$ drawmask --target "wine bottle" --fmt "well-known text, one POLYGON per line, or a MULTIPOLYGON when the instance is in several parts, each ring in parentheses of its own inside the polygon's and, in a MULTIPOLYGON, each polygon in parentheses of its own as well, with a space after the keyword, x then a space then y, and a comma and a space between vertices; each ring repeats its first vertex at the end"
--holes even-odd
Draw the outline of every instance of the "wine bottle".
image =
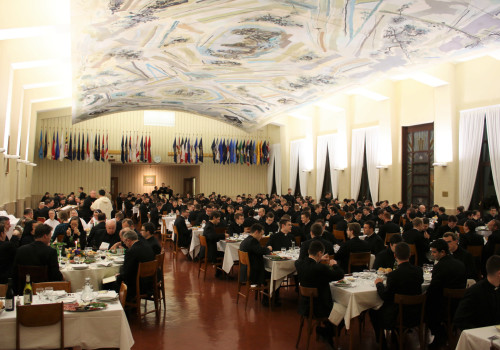
POLYGON ((32 286, 30 280, 30 276, 28 273, 26 276, 26 284, 24 288, 23 294, 24 298, 24 305, 31 305, 32 303, 33 295, 32 286))
POLYGON ((14 300, 15 296, 12 285, 13 285, 12 278, 8 278, 8 288, 6 293, 5 302, 5 307, 6 311, 14 311, 14 300))

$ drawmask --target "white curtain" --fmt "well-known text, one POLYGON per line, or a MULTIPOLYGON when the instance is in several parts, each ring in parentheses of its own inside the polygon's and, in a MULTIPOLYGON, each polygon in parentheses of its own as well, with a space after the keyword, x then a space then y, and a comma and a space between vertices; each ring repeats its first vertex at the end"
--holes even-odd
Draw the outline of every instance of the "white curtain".
MULTIPOLYGON (((338 134, 332 134, 328 141, 328 151, 329 157, 330 169, 332 188, 332 194, 333 198, 338 198, 338 173, 336 169, 335 171, 336 166, 334 165, 338 163, 338 157, 345 157, 345 154, 338 154, 346 151, 344 150, 340 150, 335 146, 338 144, 337 139, 338 134)), ((345 150, 345 143, 343 147, 345 150)))
POLYGON ((295 187, 297 178, 297 170, 299 163, 299 154, 300 150, 301 140, 296 140, 298 141, 291 141, 290 146, 290 179, 289 186, 292 190, 292 195, 295 191, 295 187))
POLYGON ((311 170, 308 165, 312 163, 305 159, 309 157, 313 158, 312 157, 312 148, 310 144, 308 145, 306 144, 307 140, 301 140, 300 144, 299 161, 299 175, 300 191, 302 196, 308 196, 307 180, 307 176, 311 170))
POLYGON ((268 188, 268 193, 271 194, 273 182, 273 169, 275 174, 276 188, 277 194, 281 194, 282 189, 281 188, 281 151, 280 144, 274 144, 270 146, 270 162, 268 166, 267 180, 268 188))
MULTIPOLYGON (((327 150, 328 146, 328 142, 327 137, 323 136, 318 136, 317 139, 317 167, 316 165, 317 170, 316 191, 316 201, 319 202, 321 196, 324 180, 326 161, 327 150)), ((329 153, 331 153, 331 149, 330 151, 329 153)))
POLYGON ((499 138, 500 132, 500 106, 490 107, 486 112, 486 121, 488 141, 492 174, 494 183, 495 191, 498 198, 500 191, 500 142, 499 138))
POLYGON ((484 120, 485 110, 480 110, 460 111, 459 134, 459 204, 467 208, 469 207, 475 183, 477 173, 484 127, 484 120))
POLYGON ((352 129, 351 156, 351 197, 355 200, 358 198, 361 182, 363 162, 363 158, 365 146, 365 129, 352 129))
POLYGON ((378 202, 379 175, 379 169, 375 168, 379 165, 379 127, 374 127, 365 129, 366 139, 366 151, 367 169, 368 179, 370 190, 372 202, 374 203, 378 202))

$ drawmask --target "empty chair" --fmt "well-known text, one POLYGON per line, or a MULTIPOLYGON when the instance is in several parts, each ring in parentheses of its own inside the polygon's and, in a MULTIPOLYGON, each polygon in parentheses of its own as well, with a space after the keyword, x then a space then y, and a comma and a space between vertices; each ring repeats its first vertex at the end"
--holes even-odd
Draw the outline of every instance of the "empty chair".
POLYGON ((62 281, 58 282, 45 282, 33 283, 32 288, 36 293, 36 289, 41 288, 52 287, 54 291, 55 290, 63 290, 68 293, 71 293, 71 282, 69 281, 62 281))

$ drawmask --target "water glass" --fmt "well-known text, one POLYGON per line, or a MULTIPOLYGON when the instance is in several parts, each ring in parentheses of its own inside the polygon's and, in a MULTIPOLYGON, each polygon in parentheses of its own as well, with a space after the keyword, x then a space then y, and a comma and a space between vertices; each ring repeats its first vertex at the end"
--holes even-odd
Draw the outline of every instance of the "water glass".
POLYGON ((233 236, 234 239, 238 239, 239 235, 236 233, 234 233, 233 236))
POLYGON ((80 262, 80 256, 75 255, 74 260, 76 264, 79 264, 80 262))
POLYGON ((295 243, 293 240, 291 247, 292 250, 295 250, 295 243))
POLYGON ((281 249, 281 253, 284 254, 286 253, 286 247, 282 247, 281 249))
POLYGON ((45 298, 48 302, 53 302, 54 297, 53 288, 54 287, 46 287, 44 292, 45 298))
POLYGON ((45 289, 43 288, 37 288, 36 291, 36 293, 41 303, 44 303, 45 299, 45 289))

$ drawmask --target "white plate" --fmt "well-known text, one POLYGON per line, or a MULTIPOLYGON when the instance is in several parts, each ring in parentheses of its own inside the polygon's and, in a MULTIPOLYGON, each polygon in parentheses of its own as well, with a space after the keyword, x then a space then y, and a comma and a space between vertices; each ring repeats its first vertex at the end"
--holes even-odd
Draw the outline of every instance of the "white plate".
POLYGON ((77 299, 74 297, 67 297, 57 300, 60 302, 67 303, 65 304, 69 303, 73 303, 76 302, 77 299))
POLYGON ((88 268, 90 266, 86 264, 71 264, 72 269, 77 270, 83 270, 88 268))

